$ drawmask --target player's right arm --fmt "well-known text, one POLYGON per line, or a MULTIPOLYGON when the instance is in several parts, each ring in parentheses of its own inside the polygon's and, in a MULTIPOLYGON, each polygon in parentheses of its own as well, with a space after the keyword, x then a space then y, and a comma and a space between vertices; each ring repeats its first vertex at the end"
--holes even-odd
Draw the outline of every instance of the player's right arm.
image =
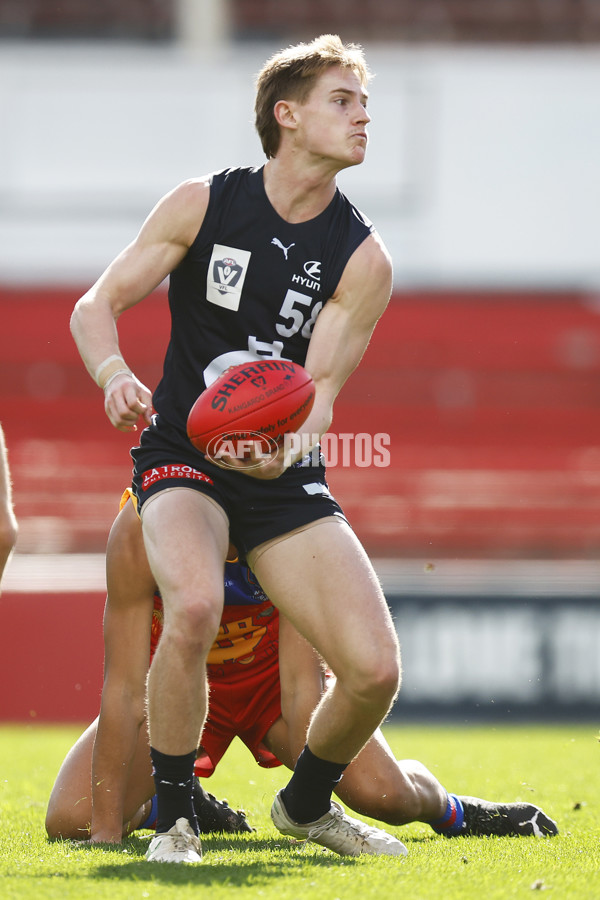
POLYGON ((0 582, 6 564, 12 551, 17 537, 18 527, 13 507, 11 479, 3 430, 0 424, 0 582))
POLYGON ((210 191, 208 179, 202 178, 182 183, 159 201, 146 220, 135 240, 119 254, 90 289, 77 303, 71 317, 71 331, 88 372, 105 392, 105 410, 112 424, 119 430, 132 431, 140 415, 149 423, 151 411, 151 392, 136 379, 124 360, 119 346, 117 323, 119 316, 151 293, 183 259, 198 233, 207 209, 210 191))
MULTIPOLYGON (((126 809, 126 796, 136 773, 131 770, 141 729, 145 729, 145 684, 149 662, 151 625, 155 584, 149 569, 144 549, 140 524, 131 501, 120 512, 110 532, 107 549, 107 598, 104 621, 105 669, 100 712, 92 759, 92 799, 91 842, 121 842, 125 822, 133 815, 136 809, 126 809)), ((139 799, 133 804, 137 810, 139 799)))
MULTIPOLYGON (((282 718, 287 727, 287 740, 286 751, 291 758, 292 768, 306 743, 308 727, 314 711, 321 698, 325 686, 322 660, 314 648, 299 633, 284 615, 279 613, 279 665, 282 718)), ((284 758, 282 762, 288 764, 288 760, 284 758)), ((275 750, 275 755, 282 751, 275 750)))

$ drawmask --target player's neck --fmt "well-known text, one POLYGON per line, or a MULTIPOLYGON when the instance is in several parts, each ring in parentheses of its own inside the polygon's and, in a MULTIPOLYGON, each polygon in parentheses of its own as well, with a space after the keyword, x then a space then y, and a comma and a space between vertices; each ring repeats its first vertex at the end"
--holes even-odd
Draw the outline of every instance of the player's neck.
POLYGON ((298 223, 311 220, 320 214, 330 204, 336 189, 336 178, 337 170, 327 169, 320 167, 295 166, 293 161, 277 158, 267 161, 264 170, 264 184, 268 199, 278 214, 285 220, 291 223, 298 223))

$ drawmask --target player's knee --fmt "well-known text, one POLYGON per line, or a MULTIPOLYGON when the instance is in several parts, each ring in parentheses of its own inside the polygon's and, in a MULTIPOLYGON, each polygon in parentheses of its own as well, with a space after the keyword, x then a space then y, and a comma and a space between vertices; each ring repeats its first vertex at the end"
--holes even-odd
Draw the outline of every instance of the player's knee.
POLYGON ((399 654, 392 652, 378 656, 355 684, 355 688, 364 703, 389 707, 396 697, 400 686, 401 672, 399 654))
POLYGON ((46 817, 45 826, 47 835, 50 840, 68 839, 70 835, 65 835, 62 830, 60 820, 55 817, 54 815, 49 813, 46 817))
POLYGON ((376 678, 372 685, 371 690, 387 710, 392 704, 396 698, 400 687, 400 672, 399 667, 391 667, 386 670, 379 670, 376 678))
POLYGON ((366 686, 369 693, 385 702, 391 703, 395 699, 400 687, 401 672, 400 665, 400 658, 398 653, 391 651, 377 657, 366 686))
POLYGON ((45 827, 48 838, 52 840, 85 839, 89 832, 81 827, 79 827, 81 823, 76 823, 72 818, 65 814, 65 810, 50 803, 47 811, 45 821, 45 827))
POLYGON ((165 617, 165 626, 163 637, 175 642, 183 650, 187 649, 191 652, 202 653, 210 648, 218 632, 220 621, 220 608, 216 608, 212 603, 193 596, 188 596, 179 600, 168 612, 165 617))
POLYGON ((56 822, 53 811, 49 808, 47 809, 45 820, 45 827, 48 838, 51 840, 57 839, 58 835, 57 831, 56 822))

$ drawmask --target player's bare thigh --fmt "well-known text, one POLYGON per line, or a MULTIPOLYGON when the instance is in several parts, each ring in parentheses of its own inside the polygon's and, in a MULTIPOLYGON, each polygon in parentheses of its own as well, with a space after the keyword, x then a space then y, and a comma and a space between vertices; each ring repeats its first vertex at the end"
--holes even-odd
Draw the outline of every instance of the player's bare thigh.
POLYGON ((352 678, 360 679, 363 671, 372 670, 373 662, 382 656, 391 659, 398 652, 394 626, 376 575, 364 550, 348 524, 336 517, 327 517, 254 548, 248 555, 249 564, 269 597, 321 654, 336 674, 353 673, 352 678))
POLYGON ((179 487, 158 492, 144 503, 141 514, 145 546, 151 568, 166 605, 176 601, 182 595, 194 595, 200 598, 213 596, 221 597, 223 590, 223 564, 229 544, 229 523, 224 510, 211 498, 194 489, 179 487))
POLYGON ((253 571, 255 571, 259 558, 272 547, 288 541, 297 535, 325 523, 339 524, 340 525, 345 524, 343 520, 334 516, 327 516, 305 524, 275 537, 255 547, 248 555, 248 560, 253 571))

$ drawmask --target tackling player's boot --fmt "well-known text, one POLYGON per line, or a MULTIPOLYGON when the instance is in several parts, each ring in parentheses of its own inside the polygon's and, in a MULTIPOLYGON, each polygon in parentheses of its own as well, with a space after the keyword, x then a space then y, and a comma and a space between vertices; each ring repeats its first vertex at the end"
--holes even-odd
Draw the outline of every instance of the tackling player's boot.
POLYGON ((558 835, 558 828, 555 822, 551 819, 537 806, 525 802, 505 803, 495 803, 472 797, 460 796, 459 799, 464 811, 464 822, 459 834, 466 836, 470 835, 481 836, 495 835, 500 836, 529 836, 544 837, 558 835))
POLYGON ((204 834, 211 833, 238 833, 255 831, 247 821, 245 813, 241 810, 236 811, 230 808, 226 800, 219 801, 211 794, 205 791, 196 777, 193 789, 193 803, 200 833, 204 834))

